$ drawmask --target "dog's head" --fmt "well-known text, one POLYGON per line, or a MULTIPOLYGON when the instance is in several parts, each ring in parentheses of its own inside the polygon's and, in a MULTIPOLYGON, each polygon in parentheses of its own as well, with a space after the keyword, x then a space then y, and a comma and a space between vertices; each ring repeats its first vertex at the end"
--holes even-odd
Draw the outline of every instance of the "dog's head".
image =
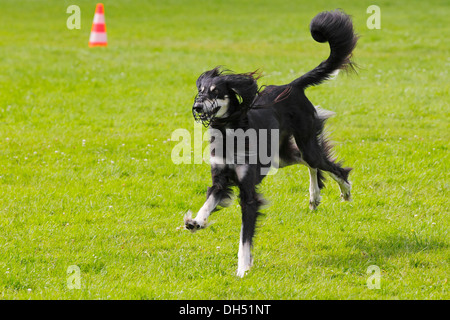
POLYGON ((198 92, 192 110, 194 117, 196 121, 200 121, 207 127, 215 119, 224 119, 237 112, 246 112, 250 107, 258 91, 257 80, 260 74, 256 72, 243 74, 235 74, 228 71, 222 70, 219 66, 209 71, 204 72, 196 81, 198 92))

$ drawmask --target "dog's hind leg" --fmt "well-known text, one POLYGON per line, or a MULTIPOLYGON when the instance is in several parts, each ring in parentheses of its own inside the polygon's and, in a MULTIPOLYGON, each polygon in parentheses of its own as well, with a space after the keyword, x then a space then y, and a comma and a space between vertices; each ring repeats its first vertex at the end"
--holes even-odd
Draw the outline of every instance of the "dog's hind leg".
MULTIPOLYGON (((340 163, 336 162, 330 155, 331 147, 326 140, 319 137, 321 139, 320 144, 317 137, 313 137, 306 141, 302 141, 301 139, 296 139, 297 144, 302 153, 303 160, 307 163, 309 168, 317 169, 317 183, 320 190, 324 186, 323 182, 324 178, 320 171, 322 170, 328 172, 334 180, 338 182, 341 193, 341 197, 345 200, 350 200, 350 195, 351 185, 347 178, 352 168, 343 168, 340 163)), ((315 181, 311 181, 311 185, 313 185, 315 181)), ((310 175, 311 177, 311 170, 310 175)))
POLYGON ((311 210, 315 210, 320 203, 321 199, 320 193, 319 180, 318 174, 320 174, 318 169, 313 169, 315 168, 308 167, 309 170, 310 182, 309 188, 310 196, 309 206, 311 210))
POLYGON ((341 194, 341 198, 346 201, 351 201, 351 184, 348 180, 348 176, 352 168, 342 167, 341 163, 337 162, 331 155, 331 149, 332 147, 328 141, 321 136, 320 139, 321 141, 320 146, 322 158, 321 165, 322 168, 329 173, 332 178, 338 183, 340 190, 341 194))
POLYGON ((341 194, 341 198, 345 201, 351 201, 351 183, 347 180, 345 180, 339 177, 332 173, 329 173, 332 178, 338 183, 340 190, 341 194))

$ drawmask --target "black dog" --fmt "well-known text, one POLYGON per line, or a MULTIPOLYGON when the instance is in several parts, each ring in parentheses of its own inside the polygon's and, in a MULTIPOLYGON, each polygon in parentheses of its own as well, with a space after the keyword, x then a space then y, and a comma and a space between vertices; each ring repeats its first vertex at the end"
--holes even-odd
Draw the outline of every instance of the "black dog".
MULTIPOLYGON (((328 172, 339 185, 342 199, 349 200, 351 187, 348 177, 351 168, 342 167, 331 155, 331 147, 323 132, 325 121, 334 113, 314 107, 304 94, 305 88, 319 84, 340 70, 354 67, 350 59, 358 39, 349 16, 340 11, 332 11, 319 13, 311 22, 310 29, 313 38, 319 42, 329 42, 331 52, 328 58, 312 70, 288 84, 279 86, 268 86, 259 91, 257 83, 258 73, 235 74, 218 67, 202 74, 196 82, 198 93, 193 106, 193 113, 195 118, 213 131, 211 142, 211 157, 212 187, 208 188, 206 201, 194 220, 189 211, 184 220, 186 228, 193 231, 206 227, 209 214, 219 206, 226 206, 231 198, 231 186, 239 187, 242 220, 237 275, 243 277, 252 264, 251 247, 259 208, 264 202, 255 189, 268 172, 263 170, 270 166, 279 167, 300 163, 309 167, 310 181, 310 208, 315 209, 321 201, 320 189, 324 187, 323 171, 328 172), (275 153, 278 157, 272 157, 272 162, 262 161, 260 151, 252 163, 250 156, 257 154, 249 149, 258 144, 251 139, 252 135, 244 134, 243 150, 228 148, 230 139, 235 139, 237 130, 244 132, 254 131, 257 139, 262 139, 261 133, 278 136, 274 144, 273 139, 265 145, 271 155, 275 153)), ((267 135, 264 141, 269 141, 267 135)))

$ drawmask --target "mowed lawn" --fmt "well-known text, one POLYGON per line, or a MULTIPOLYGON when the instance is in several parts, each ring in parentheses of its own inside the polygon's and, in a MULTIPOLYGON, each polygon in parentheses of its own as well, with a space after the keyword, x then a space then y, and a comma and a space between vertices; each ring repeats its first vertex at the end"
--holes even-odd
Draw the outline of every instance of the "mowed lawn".
POLYGON ((107 48, 87 48, 96 1, 45 1, 1 0, 0 24, 0 299, 449 299, 449 283, 449 118, 450 6, 447 1, 289 1, 228 0, 224 1, 104 1, 109 44, 107 48), (191 109, 196 92, 195 81, 200 73, 221 64, 237 72, 264 71, 260 84, 285 84, 316 66, 329 55, 329 46, 312 40, 307 26, 316 13, 341 7, 353 17, 355 28, 361 37, 354 54, 360 68, 357 75, 340 74, 337 79, 307 90, 307 95, 313 103, 338 114, 328 122, 338 157, 352 170, 353 202, 341 202, 337 185, 329 179, 318 211, 308 210, 308 172, 304 166, 288 167, 265 179, 260 189, 270 203, 260 220, 254 247, 254 267, 244 279, 235 277, 240 227, 240 208, 237 201, 230 207, 213 214, 211 226, 194 234, 179 228, 188 209, 196 212, 203 203, 210 176, 208 164, 173 164, 170 152, 178 142, 169 140, 173 131, 180 128, 195 132, 191 109), (366 8, 374 3, 381 7, 381 30, 368 30, 366 8), (81 8, 81 30, 66 28, 67 6, 74 4, 81 8), (368 266, 380 267, 380 289, 368 288, 368 266), (70 289, 68 267, 79 267, 81 289, 70 289))

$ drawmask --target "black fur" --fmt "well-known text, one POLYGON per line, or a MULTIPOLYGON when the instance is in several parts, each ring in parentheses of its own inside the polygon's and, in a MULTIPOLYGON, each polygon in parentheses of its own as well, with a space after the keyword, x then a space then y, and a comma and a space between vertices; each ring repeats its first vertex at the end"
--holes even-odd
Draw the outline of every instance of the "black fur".
MULTIPOLYGON (((322 116, 304 94, 305 88, 319 84, 330 77, 335 70, 353 68, 351 57, 358 38, 354 32, 350 17, 338 10, 319 14, 311 21, 310 28, 313 38, 319 42, 329 42, 331 52, 328 58, 312 70, 288 84, 277 86, 267 86, 262 90, 258 90, 257 80, 261 75, 257 72, 236 74, 218 67, 204 73, 197 80, 198 93, 193 108, 193 115, 205 125, 222 133, 223 141, 211 141, 212 145, 226 147, 227 129, 256 129, 279 130, 279 149, 280 167, 300 163, 317 170, 318 188, 324 188, 323 170, 329 172, 342 185, 349 184, 348 177, 351 168, 345 168, 331 156, 331 146, 323 133, 324 126, 327 116, 322 116), (228 99, 228 108, 225 114, 217 116, 220 110, 219 101, 224 101, 228 99)), ((245 174, 239 177, 236 165, 211 165, 212 187, 208 189, 207 197, 215 197, 217 205, 226 205, 231 196, 231 186, 238 186, 242 211, 242 242, 251 244, 260 207, 263 201, 257 192, 257 186, 265 176, 260 169, 270 166, 258 159, 256 164, 247 164, 245 174)), ((191 230, 204 227, 188 219, 185 226, 191 230)), ((343 196, 346 201, 350 198, 350 190, 343 196)), ((320 200, 316 200, 312 205, 314 209, 320 200)))

